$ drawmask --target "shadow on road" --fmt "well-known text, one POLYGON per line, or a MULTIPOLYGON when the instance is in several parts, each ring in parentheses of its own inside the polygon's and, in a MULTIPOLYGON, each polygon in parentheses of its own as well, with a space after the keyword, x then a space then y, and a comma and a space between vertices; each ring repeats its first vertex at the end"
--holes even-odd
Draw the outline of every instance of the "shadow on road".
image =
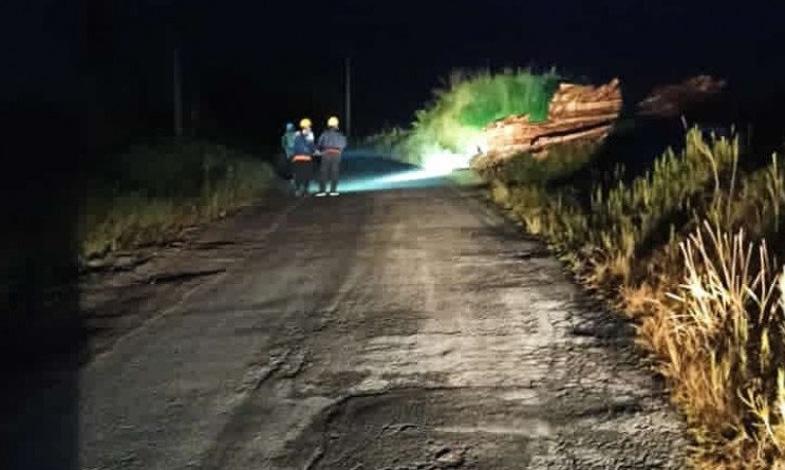
MULTIPOLYGON (((0 361, 3 384, 0 394, 1 419, 0 423, 0 469, 78 469, 78 372, 79 354, 84 334, 79 313, 79 294, 77 284, 77 250, 76 231, 79 183, 67 144, 77 133, 64 117, 55 122, 47 122, 40 127, 52 130, 45 139, 14 142, 13 130, 3 140, 0 150, 3 159, 4 177, 0 189, 4 229, 0 232, 0 361)), ((36 124, 42 125, 41 119, 36 118, 36 124)))

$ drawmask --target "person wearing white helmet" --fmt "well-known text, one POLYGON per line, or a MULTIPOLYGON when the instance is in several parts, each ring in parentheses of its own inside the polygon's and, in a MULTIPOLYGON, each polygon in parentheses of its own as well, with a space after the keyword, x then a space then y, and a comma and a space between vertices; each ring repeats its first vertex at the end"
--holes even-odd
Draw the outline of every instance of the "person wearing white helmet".
POLYGON ((339 130, 339 119, 336 117, 329 117, 327 124, 327 129, 320 136, 316 146, 322 157, 319 174, 320 191, 315 196, 322 197, 327 195, 334 196, 339 196, 337 189, 339 176, 340 162, 342 154, 347 145, 347 139, 339 130), (329 179, 330 187, 329 194, 327 191, 327 183, 329 179))
POLYGON ((295 194, 298 196, 306 196, 309 190, 310 182, 313 176, 313 157, 316 152, 316 148, 313 134, 311 130, 312 125, 310 119, 305 118, 300 121, 301 130, 297 132, 294 139, 292 163, 295 183, 295 194))

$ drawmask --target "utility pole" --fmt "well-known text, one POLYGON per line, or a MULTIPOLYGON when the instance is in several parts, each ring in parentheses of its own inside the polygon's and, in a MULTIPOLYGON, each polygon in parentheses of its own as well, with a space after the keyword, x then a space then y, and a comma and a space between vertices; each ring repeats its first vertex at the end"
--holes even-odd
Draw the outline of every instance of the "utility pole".
POLYGON ((179 48, 175 47, 173 54, 173 84, 174 120, 174 132, 176 137, 179 138, 183 136, 183 118, 182 114, 183 110, 182 95, 182 83, 180 57, 179 48))
POLYGON ((347 137, 351 137, 352 130, 351 119, 352 118, 351 113, 351 60, 348 56, 345 61, 345 116, 346 126, 345 126, 347 137))

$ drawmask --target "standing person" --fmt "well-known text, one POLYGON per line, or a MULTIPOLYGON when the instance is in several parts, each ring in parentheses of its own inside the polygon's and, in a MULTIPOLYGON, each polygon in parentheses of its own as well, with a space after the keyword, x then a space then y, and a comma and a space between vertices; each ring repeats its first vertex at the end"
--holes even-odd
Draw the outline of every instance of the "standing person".
POLYGON ((312 123, 307 117, 300 121, 301 130, 295 134, 293 149, 292 163, 294 176, 295 188, 295 194, 298 196, 306 196, 308 193, 310 182, 313 176, 313 157, 316 152, 316 148, 313 134, 311 130, 312 123))
POLYGON ((339 121, 337 117, 329 117, 327 124, 327 130, 322 133, 318 139, 317 148, 322 155, 322 159, 320 167, 320 192, 315 195, 319 197, 327 196, 327 181, 330 180, 329 196, 338 196, 337 188, 339 176, 340 164, 341 156, 347 145, 346 137, 339 131, 339 121))
POLYGON ((297 133, 294 123, 286 123, 285 131, 281 138, 281 146, 284 153, 284 158, 280 170, 282 175, 286 177, 286 179, 292 179, 291 161, 294 154, 294 141, 297 133))

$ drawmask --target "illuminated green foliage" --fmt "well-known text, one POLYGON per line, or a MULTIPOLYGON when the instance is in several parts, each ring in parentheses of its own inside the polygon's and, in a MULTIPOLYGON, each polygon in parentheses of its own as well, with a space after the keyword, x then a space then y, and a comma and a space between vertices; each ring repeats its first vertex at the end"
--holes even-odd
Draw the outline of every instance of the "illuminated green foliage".
POLYGON ((395 130, 372 137, 370 142, 382 144, 383 150, 390 151, 403 160, 420 165, 428 155, 437 152, 448 158, 450 152, 462 155, 473 154, 482 142, 483 128, 493 121, 512 115, 528 115, 532 121, 540 121, 547 118, 549 102, 558 86, 559 76, 553 71, 542 74, 535 74, 528 70, 508 70, 494 75, 485 71, 472 73, 458 70, 451 74, 444 87, 434 91, 434 99, 423 109, 417 111, 410 131, 395 130))
POLYGON ((528 114, 533 122, 547 120, 549 103, 558 86, 558 77, 553 73, 534 75, 527 72, 516 72, 508 71, 499 75, 479 74, 464 78, 459 74, 450 81, 454 84, 450 93, 445 96, 444 104, 454 108, 460 124, 475 128, 481 128, 494 121, 512 115, 528 114))

